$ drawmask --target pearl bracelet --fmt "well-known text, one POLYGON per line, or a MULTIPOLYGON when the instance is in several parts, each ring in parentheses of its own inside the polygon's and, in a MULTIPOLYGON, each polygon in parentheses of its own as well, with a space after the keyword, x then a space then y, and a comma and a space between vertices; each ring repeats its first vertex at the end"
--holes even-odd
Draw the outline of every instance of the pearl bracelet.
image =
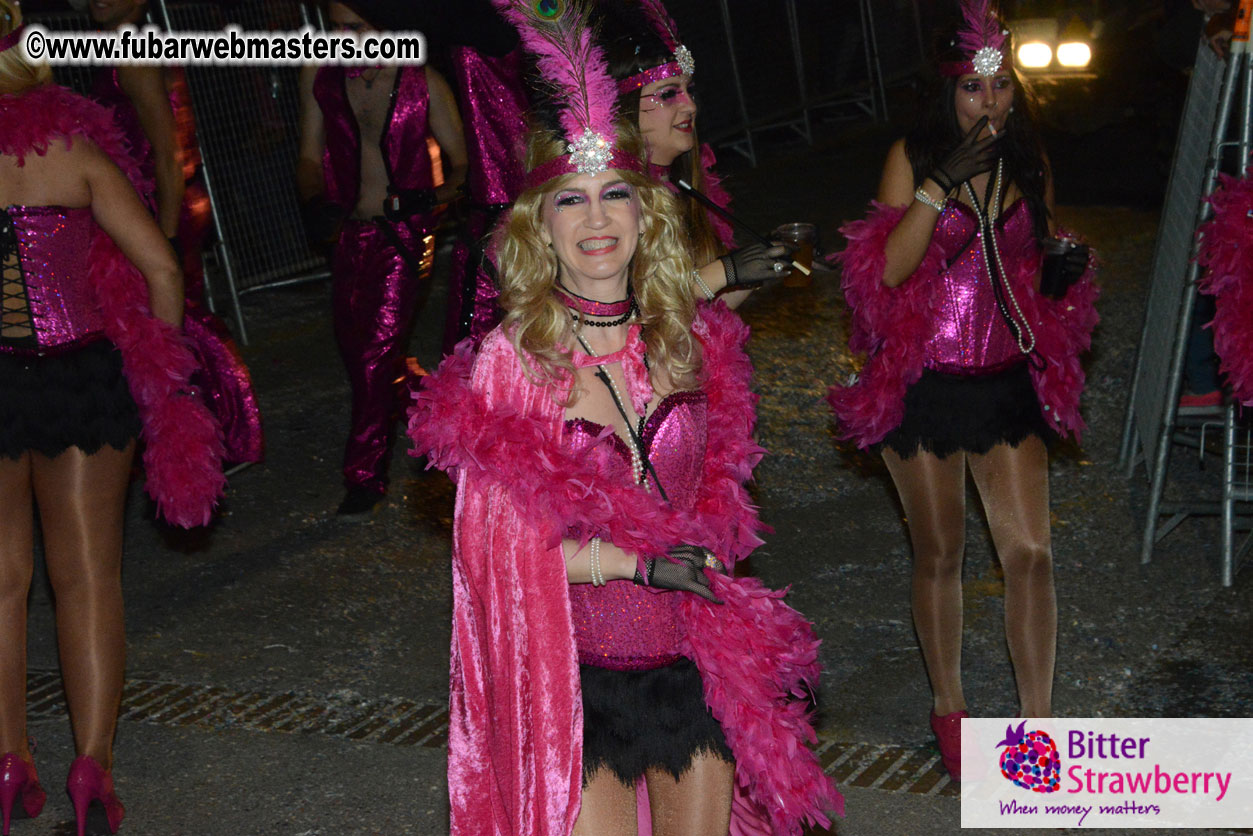
POLYGON ((927 194, 923 188, 919 187, 914 194, 915 200, 939 212, 943 212, 947 200, 947 196, 942 200, 938 202, 927 194))
POLYGON ((593 586, 598 587, 605 586, 605 580, 601 569, 600 558, 600 546, 601 542, 599 537, 593 537, 590 541, 590 570, 593 586))
POLYGON ((716 295, 703 280, 698 270, 693 270, 692 277, 700 287, 705 295, 707 300, 712 301, 716 298, 716 295))

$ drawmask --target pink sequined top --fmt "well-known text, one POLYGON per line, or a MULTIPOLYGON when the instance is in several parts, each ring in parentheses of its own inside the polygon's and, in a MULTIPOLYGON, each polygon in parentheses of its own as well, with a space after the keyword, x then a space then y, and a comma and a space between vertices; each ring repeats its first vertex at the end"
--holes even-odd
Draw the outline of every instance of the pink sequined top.
POLYGON ((50 349, 65 349, 88 342, 101 336, 104 329, 104 317, 87 280, 88 274, 90 241, 95 224, 89 207, 71 208, 56 206, 10 206, 6 210, 13 223, 26 299, 34 332, 34 346, 28 347, 0 342, 0 353, 45 353, 50 349))
MULTIPOLYGON (((653 591, 627 580, 616 580, 598 588, 590 584, 570 584, 569 593, 579 663, 617 670, 649 670, 670 664, 680 659, 677 611, 681 597, 676 594, 653 591)), ((646 422, 643 434, 647 454, 673 507, 689 510, 697 498, 706 446, 706 395, 700 391, 680 391, 666 396, 646 422)), ((604 428, 586 419, 572 419, 564 422, 569 443, 587 443, 601 434, 604 428)), ((631 452, 616 433, 605 441, 627 462, 631 452)))
MULTIPOLYGON (((998 308, 984 259, 982 234, 973 210, 959 201, 950 200, 939 217, 933 235, 948 266, 941 277, 936 317, 926 343, 926 368, 950 374, 979 374, 1003 369, 1024 358, 1009 327, 998 308)), ((1018 199, 996 222, 999 248, 1003 252, 1017 251, 1034 234, 1026 200, 1018 199)))

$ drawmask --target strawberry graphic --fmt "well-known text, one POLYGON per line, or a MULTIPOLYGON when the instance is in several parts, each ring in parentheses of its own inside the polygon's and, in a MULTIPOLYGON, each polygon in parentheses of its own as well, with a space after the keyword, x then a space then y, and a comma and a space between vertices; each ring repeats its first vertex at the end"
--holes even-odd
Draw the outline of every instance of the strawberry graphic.
POLYGON ((1007 727, 1006 738, 996 745, 1006 747, 1000 757, 1000 767, 1004 777, 1019 786, 1034 792, 1051 793, 1059 790, 1060 760, 1056 744, 1046 732, 1038 730, 1025 731, 1026 720, 1015 729, 1011 725, 1007 727))

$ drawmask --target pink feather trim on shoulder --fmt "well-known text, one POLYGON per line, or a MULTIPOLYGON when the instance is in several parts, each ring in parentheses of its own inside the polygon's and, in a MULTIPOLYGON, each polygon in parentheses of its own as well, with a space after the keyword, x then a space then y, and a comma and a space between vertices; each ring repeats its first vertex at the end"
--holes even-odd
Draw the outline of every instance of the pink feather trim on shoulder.
MULTIPOLYGON (((905 390, 920 378, 925 362, 925 344, 935 313, 933 282, 941 275, 943 264, 939 244, 933 240, 917 270, 901 285, 891 289, 882 283, 887 239, 906 209, 873 203, 867 218, 841 227, 850 244, 835 259, 843 270, 842 285, 853 318, 850 349, 869 355, 860 374, 848 383, 831 387, 827 395, 842 435, 866 449, 881 440, 903 420, 905 390)), ((1087 271, 1062 300, 1051 300, 1036 293, 1040 264, 1040 250, 1031 242, 1027 251, 1002 250, 1016 296, 1036 336, 1036 349, 1044 361, 1044 368, 1031 371, 1043 414, 1054 429, 1080 438, 1084 425, 1078 409, 1085 378, 1079 356, 1089 348, 1091 332, 1097 321, 1095 302, 1099 292, 1094 280, 1097 261, 1095 252, 1091 253, 1087 271)))
POLYGON ((929 249, 912 277, 893 289, 883 283, 887 237, 903 217, 905 209, 874 202, 866 219, 840 227, 850 244, 835 257, 842 270, 842 288, 853 318, 849 347, 855 352, 869 355, 860 373, 845 384, 830 387, 826 398, 835 413, 841 435, 866 448, 878 442, 903 420, 905 390, 920 378, 925 357, 923 344, 936 306, 928 285, 916 278, 939 273, 942 260, 937 246, 929 249))
MULTIPOLYGON (((141 416, 147 491, 156 500, 159 513, 170 523, 188 528, 207 524, 225 484, 221 463, 223 448, 220 429, 211 413, 190 389, 189 380, 197 362, 179 332, 150 314, 146 281, 107 235, 97 227, 90 243, 90 281, 105 318, 105 334, 122 353, 124 374, 141 416)), ((68 147, 76 136, 87 138, 107 154, 139 189, 146 185, 108 109, 55 85, 44 85, 19 95, 0 96, 0 153, 22 157, 28 153, 45 154, 53 141, 64 141, 68 147)))
MULTIPOLYGON (((414 455, 427 455, 430 464, 503 486, 524 517, 533 521, 553 541, 575 523, 640 556, 659 556, 676 543, 701 543, 732 562, 748 554, 760 541, 761 524, 742 484, 764 451, 752 440, 756 398, 749 388, 752 367, 742 350, 749 329, 721 302, 701 306, 694 328, 703 350, 702 388, 708 398, 708 445, 701 492, 693 512, 679 512, 633 484, 620 457, 595 455, 595 446, 570 452, 561 442, 554 421, 521 413, 513 399, 499 395, 490 404, 471 385, 475 357, 467 340, 421 386, 409 411, 409 433, 415 442, 414 455)), ((798 834, 802 822, 827 823, 826 811, 842 809, 842 798, 806 745, 815 738, 804 704, 795 700, 817 681, 817 641, 809 624, 781 600, 783 593, 766 589, 755 580, 718 577, 713 580, 725 604, 715 608, 692 596, 682 609, 686 652, 700 668, 710 708, 723 724, 737 762, 737 795, 732 832, 745 834, 766 821, 780 834, 798 834)), ((513 347, 499 328, 483 341, 478 361, 507 370, 514 388, 522 386, 513 347)))
POLYGON ((1205 270, 1198 284, 1199 290, 1217 298, 1216 312, 1212 324, 1215 351, 1220 359, 1220 369, 1226 376, 1235 398, 1244 406, 1253 406, 1253 261, 1248 252, 1253 236, 1253 182, 1249 178, 1253 171, 1252 166, 1242 179, 1220 174, 1220 185, 1209 198, 1214 216, 1198 230, 1198 262, 1205 270))

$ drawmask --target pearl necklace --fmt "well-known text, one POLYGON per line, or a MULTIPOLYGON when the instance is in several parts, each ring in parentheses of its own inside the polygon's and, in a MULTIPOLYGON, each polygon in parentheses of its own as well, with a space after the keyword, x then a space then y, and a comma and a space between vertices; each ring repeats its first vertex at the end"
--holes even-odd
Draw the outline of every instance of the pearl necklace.
MULTIPOLYGON (((649 489, 645 476, 645 469, 640 448, 645 422, 645 416, 641 415, 639 419, 639 429, 632 432, 628 422, 629 448, 631 463, 632 476, 634 484, 643 484, 645 491, 649 489)), ((608 382, 610 392, 619 411, 626 417, 625 403, 614 379, 603 364, 597 364, 597 368, 601 371, 604 380, 608 382)), ((576 334, 576 338, 586 353, 593 358, 600 357, 593 350, 581 334, 576 334)))
POLYGON ((1022 354, 1029 354, 1034 350, 1035 344, 1034 334, 1013 293, 1007 274, 1004 269, 995 234, 994 223, 1000 216, 1002 195, 1003 160, 998 160, 992 197, 988 205, 988 216, 986 217, 968 179, 964 185, 981 228, 987 232, 982 250, 983 259, 990 281, 997 282, 996 275, 993 273, 991 260, 994 259, 1000 275, 1005 292, 1017 315, 1019 321, 1010 323, 1020 327, 1014 327, 1016 342, 1022 354), (1023 331, 1030 340, 1030 344, 1024 344, 1023 331))

